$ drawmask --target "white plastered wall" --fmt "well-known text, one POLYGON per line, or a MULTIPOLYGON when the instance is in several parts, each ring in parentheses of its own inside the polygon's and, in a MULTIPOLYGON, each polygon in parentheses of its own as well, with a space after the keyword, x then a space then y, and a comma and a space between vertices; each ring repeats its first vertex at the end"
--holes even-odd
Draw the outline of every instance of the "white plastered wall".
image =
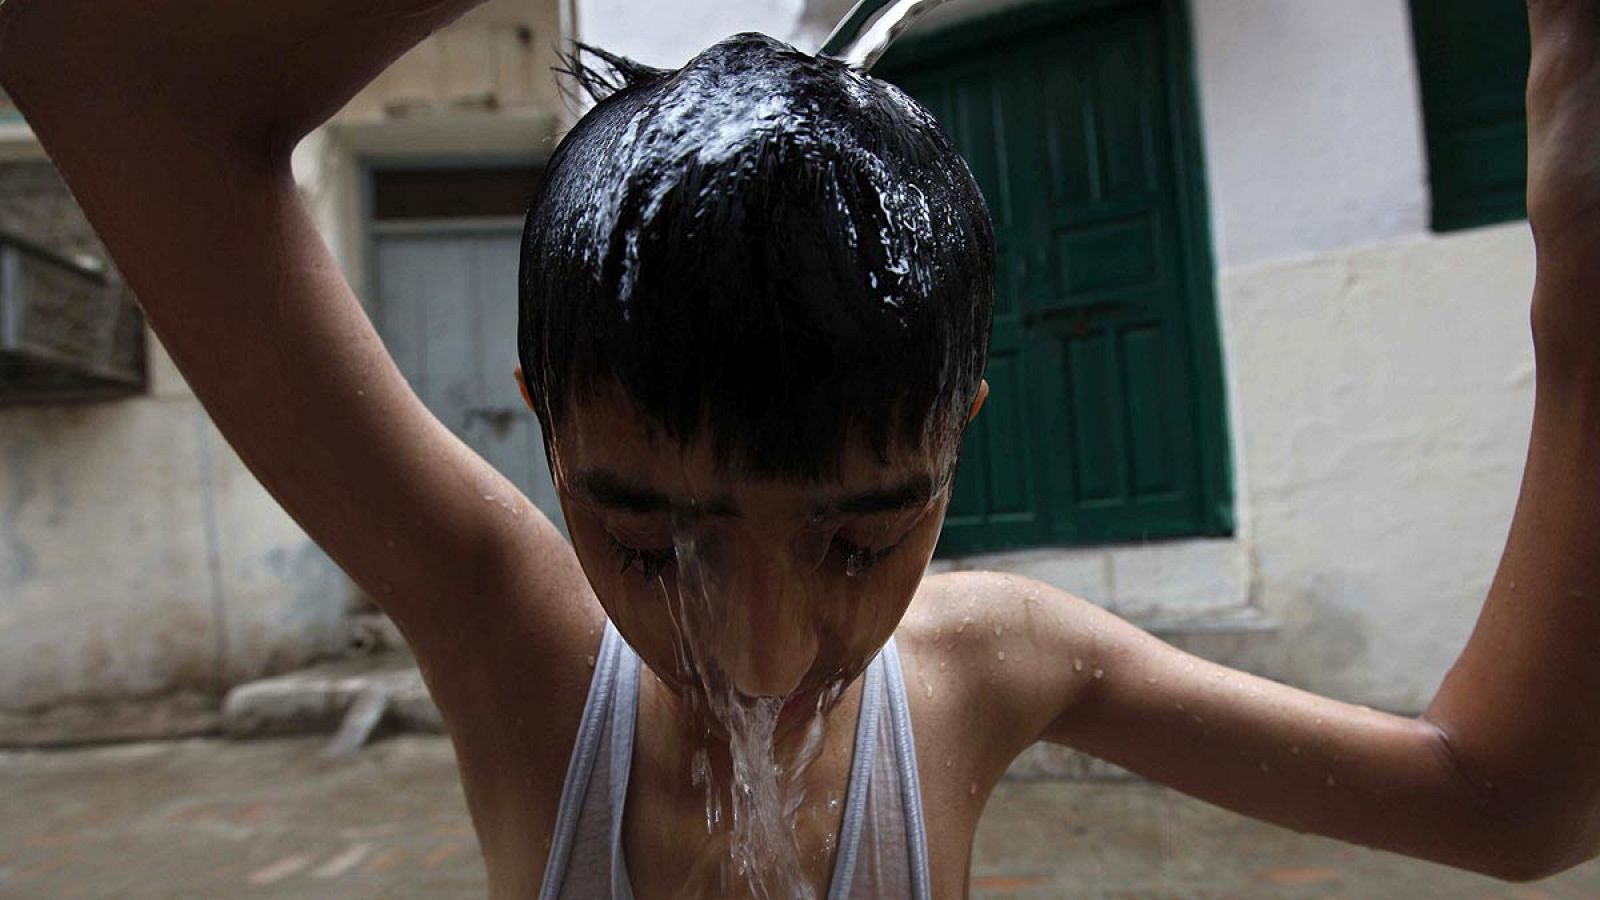
MULTIPOLYGON (((214 694, 235 683, 293 666, 331 648, 349 595, 339 571, 262 489, 213 425, 152 334, 149 394, 117 401, 0 409, 0 741, 31 739, 26 714, 49 707, 160 696, 177 690, 214 694)), ((159 732, 171 726, 156 720, 147 730, 159 732)))

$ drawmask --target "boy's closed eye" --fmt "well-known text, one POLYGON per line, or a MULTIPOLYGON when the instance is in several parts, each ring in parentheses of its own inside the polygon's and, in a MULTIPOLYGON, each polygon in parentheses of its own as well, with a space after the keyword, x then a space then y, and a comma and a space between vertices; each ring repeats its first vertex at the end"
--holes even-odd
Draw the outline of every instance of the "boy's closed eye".
MULTIPOLYGON (((606 532, 609 549, 617 558, 620 572, 632 572, 648 579, 660 575, 677 560, 677 549, 671 544, 655 546, 623 539, 607 527, 606 532)), ((870 569, 899 547, 904 538, 904 531, 890 543, 861 543, 836 531, 829 537, 826 551, 827 557, 837 562, 848 575, 860 574, 870 569)))

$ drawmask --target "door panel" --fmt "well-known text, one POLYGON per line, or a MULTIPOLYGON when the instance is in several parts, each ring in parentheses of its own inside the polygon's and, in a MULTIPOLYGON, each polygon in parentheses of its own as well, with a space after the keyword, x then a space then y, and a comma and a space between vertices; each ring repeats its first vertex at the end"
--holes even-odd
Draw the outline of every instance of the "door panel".
POLYGON ((1049 490, 1042 480, 1043 470, 1032 463, 1032 450, 1042 437, 1034 433, 1041 421, 1028 385, 1035 379, 1022 325, 1029 305, 1028 294, 1045 273, 1030 264, 1031 207, 1012 192, 1020 180, 1012 176, 1019 159, 1006 138, 1012 131, 1018 92, 1017 71, 990 57, 981 58, 895 79, 939 119, 968 163, 985 197, 994 223, 997 249, 995 306, 988 374, 992 391, 984 411, 967 431, 961 464, 940 544, 969 550, 1036 544, 1048 538, 1048 520, 1043 511, 1049 490))
POLYGON ((998 264, 989 407, 972 427, 940 552, 963 552, 1042 544, 1129 540, 1205 533, 1210 523, 1202 490, 1197 379, 1188 323, 1194 304, 1210 304, 1209 286, 1190 283, 1183 254, 1205 251, 1205 234, 1184 233, 1179 191, 1181 165, 1173 133, 1172 47, 1171 2, 1112 3, 1046 28, 1020 29, 983 43, 946 41, 958 50, 910 53, 904 65, 889 57, 883 72, 933 111, 970 164, 995 217, 998 264))
POLYGON ((520 232, 513 227, 464 230, 446 227, 435 233, 409 227, 402 233, 378 233, 374 239, 376 276, 375 317, 379 331, 400 369, 426 406, 454 433, 515 484, 565 532, 565 526, 548 469, 538 422, 524 402, 512 376, 517 360, 517 278, 520 232))

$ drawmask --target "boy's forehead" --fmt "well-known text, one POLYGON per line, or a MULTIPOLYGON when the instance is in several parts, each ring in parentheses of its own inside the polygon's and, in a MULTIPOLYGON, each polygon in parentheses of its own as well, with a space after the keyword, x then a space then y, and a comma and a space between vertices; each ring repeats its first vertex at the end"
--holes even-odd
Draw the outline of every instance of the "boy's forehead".
POLYGON ((715 513, 767 507, 803 507, 804 512, 867 512, 928 502, 947 485, 953 469, 954 452, 940 440, 918 447, 898 447, 882 458, 863 442, 848 442, 832 463, 829 476, 803 480, 752 474, 737 460, 719 459, 710 436, 703 434, 685 444, 672 439, 637 413, 629 401, 575 403, 555 440, 551 456, 563 486, 605 505, 646 509, 689 500, 702 512, 715 513))

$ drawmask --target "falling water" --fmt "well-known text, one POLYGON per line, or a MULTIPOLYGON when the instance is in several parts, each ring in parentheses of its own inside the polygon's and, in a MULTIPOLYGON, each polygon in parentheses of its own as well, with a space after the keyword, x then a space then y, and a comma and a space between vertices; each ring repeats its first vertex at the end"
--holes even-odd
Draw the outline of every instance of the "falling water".
POLYGON ((859 25, 859 30, 845 45, 832 55, 840 59, 857 72, 866 72, 875 64, 893 42, 918 18, 935 7, 941 5, 946 0, 897 0, 888 4, 870 24, 860 23, 859 19, 874 0, 859 0, 824 42, 824 47, 832 47, 844 37, 847 30, 859 25))
MULTIPOLYGON (((803 777, 821 751, 824 716, 842 692, 843 680, 821 691, 798 748, 780 758, 775 737, 787 697, 753 697, 740 691, 717 657, 718 623, 725 617, 725 604, 737 600, 723 595, 713 567, 693 528, 675 521, 674 541, 678 563, 675 593, 658 579, 658 591, 668 603, 676 634, 678 672, 695 682, 695 690, 686 698, 699 716, 716 723, 726 735, 732 783, 720 785, 707 748, 695 752, 691 766, 692 782, 705 793, 705 820, 708 835, 725 836, 728 843, 710 841, 707 852, 722 858, 702 860, 701 870, 715 872, 723 895, 747 892, 760 900, 815 900, 815 891, 804 872, 795 832, 796 813, 804 802, 803 777)), ((703 736, 708 745, 722 738, 709 733, 703 736)))

